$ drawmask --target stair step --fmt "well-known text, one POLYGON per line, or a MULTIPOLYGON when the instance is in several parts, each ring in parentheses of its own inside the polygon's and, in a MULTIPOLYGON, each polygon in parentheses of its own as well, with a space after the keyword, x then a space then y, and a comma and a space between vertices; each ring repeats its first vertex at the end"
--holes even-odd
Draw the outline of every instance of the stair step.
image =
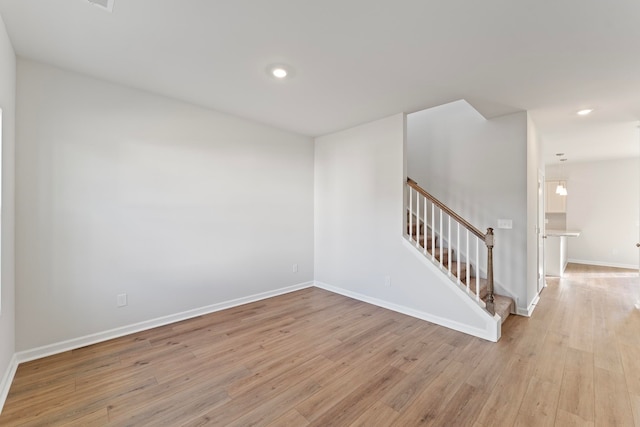
MULTIPOLYGON (((496 314, 500 315, 501 319, 502 324, 513 310, 514 306, 514 302, 511 298, 494 293, 494 309, 496 314)), ((484 278, 480 278, 480 299, 486 302, 488 292, 487 285, 487 279, 484 278)), ((470 290, 475 296, 476 284, 476 277, 470 277, 470 290)), ((466 287, 466 276, 461 280, 466 287)))
MULTIPOLYGON (((422 232, 418 234, 418 236, 422 242, 424 239, 424 235, 422 232)), ((427 233, 427 239, 431 241, 432 237, 431 233, 427 233)), ((411 236, 415 241, 416 237, 416 233, 414 232, 415 233, 410 233, 411 236)), ((437 235, 435 239, 437 242, 438 238, 437 235)))
MULTIPOLYGON (((445 266, 448 265, 448 261, 449 257, 448 250, 445 248, 443 248, 442 255, 442 261, 445 266)), ((439 262, 441 257, 440 248, 441 247, 436 247, 435 250, 435 259, 439 262)), ((430 247, 427 250, 427 251, 429 255, 427 256, 434 254, 434 249, 430 247)), ((454 255, 453 250, 452 252, 452 258, 454 255)))
POLYGON ((513 310, 514 302, 512 298, 496 294, 494 294, 494 303, 495 313, 501 317, 501 323, 504 323, 507 318, 513 310))
POLYGON ((421 224, 420 222, 419 227, 414 221, 410 226, 408 222, 407 225, 407 233, 413 235, 411 236, 415 236, 416 232, 416 229, 419 228, 420 232, 420 234, 422 234, 424 227, 422 222, 421 224))
MULTIPOLYGON (((480 284, 479 282, 480 286, 479 285, 480 291, 480 298, 484 300, 484 299, 487 295, 488 292, 487 287, 487 279, 483 278, 479 278, 480 284)), ((476 278, 474 277, 470 277, 470 290, 474 295, 476 292, 476 278)), ((466 274, 465 276, 461 278, 462 283, 466 286, 466 274)))
MULTIPOLYGON (((499 314, 503 323, 513 310, 514 306, 514 302, 511 298, 494 293, 494 305, 495 313, 499 314)), ((483 278, 480 278, 480 299, 486 302, 486 298, 488 293, 487 284, 487 279, 483 278)), ((470 290, 475 296, 476 281, 476 277, 470 277, 470 290)), ((466 287, 466 276, 461 280, 466 287)))
MULTIPOLYGON (((427 234, 427 248, 430 249, 433 247, 433 240, 431 234, 427 234)), ((424 248, 424 235, 421 234, 419 237, 419 242, 420 246, 424 248)), ((435 244, 437 248, 438 246, 438 238, 436 235, 435 240, 435 244)), ((411 236, 414 241, 415 239, 415 234, 411 236)))
MULTIPOLYGON (((461 263, 460 266, 460 279, 462 280, 463 277, 466 277, 467 268, 466 263, 461 263)), ((457 274, 458 266, 458 262, 454 261, 451 264, 451 270, 454 276, 458 277, 458 272, 457 274)), ((473 269, 472 272, 473 274, 473 269)))
MULTIPOLYGON (((447 258, 445 258, 442 263, 444 267, 442 267, 447 273, 450 265, 452 276, 458 277, 457 275, 458 263, 455 261, 451 261, 449 264, 447 258)), ((460 277, 466 277, 466 264, 461 264, 460 267, 460 277)), ((439 260, 438 263, 439 265, 439 260)))

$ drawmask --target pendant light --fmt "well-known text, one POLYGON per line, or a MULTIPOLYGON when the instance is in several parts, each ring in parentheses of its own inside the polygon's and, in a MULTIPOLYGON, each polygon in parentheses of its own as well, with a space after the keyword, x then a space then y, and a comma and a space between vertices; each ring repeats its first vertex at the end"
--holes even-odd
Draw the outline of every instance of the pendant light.
MULTIPOLYGON (((559 194, 562 196, 567 196, 568 192, 567 193, 566 183, 566 177, 565 181, 561 181, 560 183, 561 185, 561 189, 559 194)), ((567 158, 561 158, 560 160, 561 164, 560 169, 561 173, 561 177, 565 177, 567 176, 564 173, 564 164, 567 160, 567 158)))
MULTIPOLYGON (((563 196, 567 196, 567 191, 566 186, 563 181, 559 180, 562 178, 559 178, 558 184, 556 188, 556 194, 563 196)), ((563 155, 564 157, 564 153, 556 153, 556 155, 559 159, 560 163, 559 170, 559 175, 560 177, 564 176, 563 172, 564 166, 563 168, 563 163, 567 161, 567 158, 562 158, 563 155)))

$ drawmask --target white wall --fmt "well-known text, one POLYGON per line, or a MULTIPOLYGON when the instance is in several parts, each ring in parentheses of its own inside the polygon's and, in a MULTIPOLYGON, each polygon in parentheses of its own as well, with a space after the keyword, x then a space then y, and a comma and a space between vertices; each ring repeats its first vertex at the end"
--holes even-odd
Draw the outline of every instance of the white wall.
POLYGON ((15 207, 14 196, 15 105, 16 79, 16 58, 1 17, 0 18, 0 109, 2 109, 2 166, 1 253, 0 266, 1 270, 0 283, 0 393, 0 409, 2 408, 13 372, 12 360, 15 350, 15 291, 14 284, 15 280, 14 261, 14 211, 15 207))
POLYGON ((16 155, 17 193, 17 349, 22 351, 205 306, 313 281, 313 143, 311 139, 176 101, 21 59, 18 63, 17 132, 19 144, 16 155), (128 307, 116 308, 116 294, 128 293, 128 307), (297 273, 291 272, 294 262, 300 267, 297 273))
POLYGON ((394 116, 316 139, 315 146, 315 277, 320 286, 365 300, 413 314, 437 323, 474 333, 496 332, 496 323, 457 287, 403 239, 404 189, 404 116, 400 114, 394 116), (385 286, 385 276, 390 276, 391 286, 385 286))
POLYGON ((636 158, 573 163, 567 161, 561 172, 556 165, 547 166, 547 180, 567 178, 567 210, 566 217, 567 229, 581 231, 580 237, 568 239, 568 257, 570 262, 574 262, 632 268, 638 268, 638 250, 635 245, 640 240, 638 224, 640 217, 639 211, 640 197, 640 160, 636 158))
MULTIPOLYGON (((526 300, 529 305, 538 294, 538 238, 537 234, 538 220, 538 205, 540 201, 544 205, 544 200, 539 201, 538 186, 538 174, 544 176, 543 146, 542 139, 538 132, 535 124, 527 113, 527 168, 526 172, 527 190, 527 227, 526 231, 527 247, 527 278, 526 282, 527 300, 526 300)), ((541 205, 541 232, 544 233, 544 219, 543 208, 541 205)), ((540 262, 544 262, 544 254, 542 253, 540 262)), ((540 196, 544 196, 544 189, 542 187, 540 196)), ((544 186, 544 178, 542 183, 544 186)), ((529 313, 532 308, 530 306, 529 313)))
POLYGON ((528 295, 529 265, 528 244, 529 230, 527 138, 527 112, 521 112, 487 120, 465 101, 461 100, 408 115, 407 119, 408 175, 426 190, 460 214, 472 224, 483 231, 490 227, 494 228, 495 236, 494 259, 494 276, 497 293, 514 297, 517 307, 521 311, 526 310, 533 297, 528 295), (497 229, 497 219, 512 219, 513 229, 497 229))

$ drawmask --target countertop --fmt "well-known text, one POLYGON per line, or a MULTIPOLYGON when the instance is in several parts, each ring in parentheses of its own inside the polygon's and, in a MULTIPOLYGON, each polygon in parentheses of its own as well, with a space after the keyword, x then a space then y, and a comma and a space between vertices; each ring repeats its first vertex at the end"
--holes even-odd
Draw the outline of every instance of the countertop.
POLYGON ((570 230, 563 230, 547 229, 546 232, 546 236, 549 237, 579 237, 579 236, 581 232, 580 231, 570 230))

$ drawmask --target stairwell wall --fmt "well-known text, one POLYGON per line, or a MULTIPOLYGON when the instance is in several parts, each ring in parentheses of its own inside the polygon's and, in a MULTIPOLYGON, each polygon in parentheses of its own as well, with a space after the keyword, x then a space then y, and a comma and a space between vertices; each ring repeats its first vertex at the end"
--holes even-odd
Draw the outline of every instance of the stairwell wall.
POLYGON ((456 329, 495 340, 498 326, 480 307, 443 275, 420 253, 403 238, 405 163, 405 115, 399 114, 387 118, 315 139, 315 265, 316 285, 456 329), (387 276, 391 284, 384 283, 387 276))
POLYGON ((15 347, 15 275, 14 262, 15 258, 14 239, 14 220, 15 198, 14 192, 15 178, 14 161, 15 139, 15 104, 16 82, 16 57, 1 17, 0 18, 0 109, 2 109, 2 147, 2 175, 1 226, 0 293, 0 410, 1 410, 17 365, 14 357, 15 347))
POLYGON ((407 133, 408 175, 421 186, 481 230, 485 231, 489 227, 494 228, 495 236, 494 259, 494 275, 496 292, 514 298, 518 312, 526 311, 533 297, 528 295, 527 287, 530 258, 528 252, 528 241, 529 233, 527 195, 528 191, 527 134, 527 112, 520 112, 487 120, 482 116, 465 100, 454 102, 407 115, 407 133), (512 219, 512 229, 497 229, 497 219, 512 219))
POLYGON ((544 283, 544 277, 538 278, 540 268, 538 263, 544 263, 544 253, 538 254, 538 227, 540 227, 540 233, 544 234, 545 225, 543 215, 538 219, 538 203, 544 204, 544 188, 538 194, 538 176, 544 177, 545 171, 543 157, 543 141, 532 118, 527 112, 527 167, 526 171, 527 189, 527 226, 526 230, 527 242, 527 264, 526 295, 527 309, 525 313, 524 307, 520 308, 520 314, 531 314, 534 308, 539 292, 539 283, 544 283))

